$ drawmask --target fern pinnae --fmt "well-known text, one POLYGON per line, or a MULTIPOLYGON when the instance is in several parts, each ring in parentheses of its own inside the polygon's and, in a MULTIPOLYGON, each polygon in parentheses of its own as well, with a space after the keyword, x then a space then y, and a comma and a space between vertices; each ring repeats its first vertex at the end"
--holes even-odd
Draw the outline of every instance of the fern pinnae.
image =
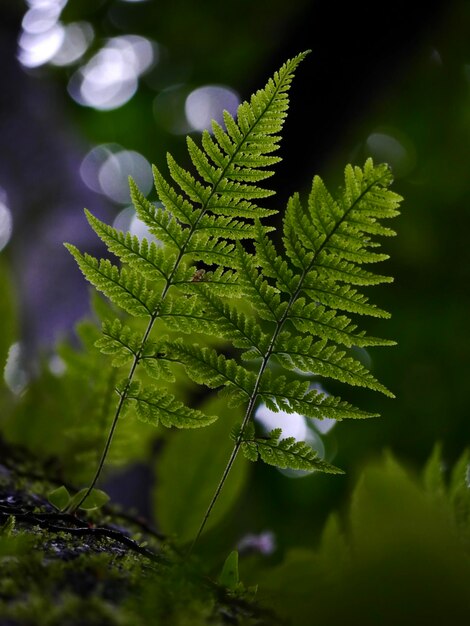
MULTIPOLYGON (((180 195, 173 186, 165 181, 158 169, 154 167, 155 186, 167 212, 152 207, 131 182, 131 191, 137 213, 153 233, 176 251, 173 266, 163 269, 161 265, 166 257, 147 244, 139 244, 132 238, 122 237, 91 219, 92 225, 111 250, 140 271, 160 271, 165 284, 159 295, 153 293, 140 274, 118 269, 106 260, 100 262, 87 255, 83 255, 73 246, 67 245, 87 279, 112 300, 131 314, 149 318, 139 349, 134 355, 126 381, 119 393, 119 399, 110 429, 97 470, 81 501, 77 503, 77 509, 91 493, 101 473, 119 417, 131 390, 135 390, 133 379, 137 368, 143 357, 145 347, 169 291, 174 284, 186 256, 195 257, 195 251, 190 248, 191 239, 201 231, 212 230, 212 236, 238 239, 253 236, 250 225, 235 220, 237 203, 245 212, 252 200, 269 196, 273 193, 257 186, 251 181, 266 178, 270 171, 257 178, 250 170, 263 168, 277 160, 267 156, 278 148, 279 134, 284 122, 288 106, 287 95, 296 67, 308 53, 302 53, 285 63, 264 88, 252 96, 250 103, 242 103, 237 110, 237 122, 225 111, 226 132, 214 122, 213 132, 219 148, 209 151, 208 156, 214 160, 214 168, 192 140, 188 141, 190 156, 199 173, 208 186, 198 181, 169 155, 167 159, 170 176, 184 195, 180 195), (225 203, 228 209, 227 214, 222 210, 225 203), (213 205, 214 215, 208 215, 213 205), (224 151, 227 158, 220 159, 224 151), (201 206, 192 206, 191 201, 201 206)), ((206 134, 203 141, 208 145, 208 138, 206 134)), ((255 217, 263 213, 257 210, 255 217)))
MULTIPOLYGON (((263 399, 268 407, 275 411, 297 412, 311 418, 329 417, 335 419, 376 417, 376 413, 362 411, 341 400, 309 388, 309 382, 298 381, 288 382, 284 376, 278 377, 274 383, 268 368, 273 357, 290 370, 296 359, 296 353, 291 354, 284 327, 289 321, 297 332, 315 335, 325 342, 315 356, 324 351, 325 360, 323 372, 337 378, 392 395, 358 364, 342 355, 333 356, 334 352, 327 349, 328 341, 353 345, 389 345, 395 342, 367 337, 364 331, 355 332, 356 326, 345 316, 338 316, 335 310, 326 308, 316 301, 306 302, 304 295, 316 297, 314 290, 304 290, 304 283, 316 268, 316 262, 327 254, 334 262, 347 263, 346 268, 354 275, 358 264, 384 260, 386 255, 370 255, 367 250, 368 238, 360 241, 361 231, 355 227, 348 230, 347 221, 349 216, 360 216, 361 209, 367 217, 392 217, 398 213, 397 208, 400 198, 386 189, 392 179, 386 166, 374 167, 372 161, 368 159, 363 170, 347 167, 345 173, 345 190, 339 202, 334 200, 316 176, 308 204, 308 219, 302 219, 300 199, 297 195, 290 200, 284 221, 284 244, 288 257, 297 269, 296 278, 281 262, 258 225, 257 251, 261 252, 259 264, 237 244, 237 250, 242 282, 259 317, 274 325, 270 341, 262 358, 245 414, 224 472, 203 519, 190 551, 197 541, 216 502, 239 451, 244 445, 247 429, 252 427, 251 419, 258 400, 263 399), (279 289, 273 287, 256 267, 260 264, 277 283, 279 289), (287 293, 288 299, 282 300, 281 292, 287 293), (349 255, 351 247, 355 250, 355 255, 349 255), (347 237, 334 236, 347 232, 347 237), (368 193, 373 196, 372 202, 368 198, 368 193)), ((325 278, 333 285, 338 277, 327 271, 325 278)), ((305 357, 313 357, 307 344, 305 357)), ((331 298, 337 297, 336 288, 332 288, 331 298)), ((274 459, 282 453, 278 446, 277 455, 268 458, 274 459)), ((365 301, 358 295, 358 304, 365 301)), ((253 448, 244 448, 253 454, 253 448)), ((264 458, 258 446, 257 453, 264 458)))
MULTIPOLYGON (((256 461, 260 458, 266 463, 282 469, 288 469, 309 471, 313 469, 327 473, 340 474, 345 472, 317 457, 318 453, 310 446, 304 442, 298 441, 292 437, 281 439, 282 432, 280 428, 274 429, 265 437, 256 437, 254 425, 250 423, 246 429, 241 446, 244 455, 251 461, 256 461)), ((232 438, 235 442, 239 434, 238 428, 232 432, 232 438)))

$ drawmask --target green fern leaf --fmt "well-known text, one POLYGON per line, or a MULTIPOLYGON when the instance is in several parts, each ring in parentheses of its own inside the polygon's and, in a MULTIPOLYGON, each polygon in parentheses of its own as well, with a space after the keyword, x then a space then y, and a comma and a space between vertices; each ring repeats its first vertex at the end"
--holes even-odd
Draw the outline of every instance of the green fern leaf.
POLYGON ((215 388, 228 385, 237 389, 243 393, 245 399, 249 398, 251 392, 254 387, 256 378, 253 373, 238 365, 235 360, 227 358, 212 348, 178 342, 168 343, 167 350, 167 358, 178 361, 184 366, 189 377, 197 383, 206 385, 211 388, 215 388))
POLYGON ((99 260, 87 254, 82 255, 76 247, 70 244, 65 244, 66 247, 75 258, 84 276, 100 291, 106 295, 109 299, 132 315, 139 317, 145 317, 150 316, 157 302, 157 297, 148 287, 144 279, 134 272, 116 267, 107 260, 99 260))
POLYGON ((317 278, 322 281, 327 280, 333 280, 360 286, 370 286, 393 282, 393 278, 386 276, 373 273, 364 269, 360 266, 350 262, 338 259, 327 252, 322 251, 317 260, 314 268, 310 271, 308 275, 314 282, 317 278))
POLYGON ((230 217, 221 216, 205 215, 199 220, 198 227, 198 232, 208 233, 210 236, 225 237, 238 240, 241 239, 254 238, 255 232, 253 226, 240 220, 236 220, 230 217))
POLYGON ((180 429, 191 428, 198 428, 210 425, 217 419, 217 416, 210 416, 206 415, 201 411, 190 408, 186 406, 172 395, 160 390, 148 391, 142 389, 140 383, 131 383, 126 394, 125 401, 129 411, 129 405, 134 405, 138 419, 144 422, 157 426, 160 424, 168 428, 175 427, 180 429))
POLYGON ((168 180, 154 167, 155 186, 161 206, 146 199, 131 180, 131 195, 138 216, 162 245, 119 232, 87 213, 91 226, 122 263, 122 269, 105 260, 99 261, 68 246, 87 279, 114 302, 133 315, 147 317, 147 324, 140 337, 120 322, 107 322, 96 346, 111 357, 115 366, 131 362, 128 378, 120 387, 120 396, 107 446, 123 406, 134 408, 140 420, 181 428, 193 428, 210 424, 215 419, 188 407, 164 390, 164 382, 174 380, 174 373, 180 365, 194 382, 218 389, 230 407, 245 403, 245 415, 222 484, 240 448, 253 460, 260 459, 280 467, 334 472, 340 471, 319 459, 307 443, 282 438, 280 429, 258 438, 252 425, 254 411, 261 400, 271 409, 322 419, 368 418, 376 415, 313 388, 310 381, 298 376, 299 371, 374 390, 393 396, 365 367, 339 347, 394 345, 392 341, 367 336, 348 315, 388 317, 388 313, 371 303, 359 288, 392 281, 364 268, 387 259, 375 237, 395 234, 381 222, 398 214, 399 196, 388 190, 392 178, 387 166, 375 166, 369 159, 363 168, 346 167, 343 189, 333 197, 319 178, 315 176, 306 205, 296 193, 288 202, 282 229, 283 252, 279 252, 268 234, 273 230, 259 221, 275 212, 259 205, 273 192, 260 184, 271 175, 288 106, 288 93, 295 68, 305 55, 299 55, 282 66, 265 87, 239 106, 236 119, 224 111, 225 128, 213 121, 212 132, 204 131, 200 143, 188 137, 189 170, 168 154, 168 180), (204 343, 203 333, 232 344, 221 353, 204 343), (151 339, 161 321, 175 335, 151 339), (241 242, 253 238, 256 254, 250 254, 241 242), (275 377, 273 363, 286 374, 275 377), (137 379, 146 372, 145 387, 137 379))
POLYGON ((215 330, 214 322, 205 314, 200 301, 197 297, 179 297, 167 296, 161 306, 159 312, 159 316, 164 322, 168 329, 182 333, 205 332, 209 334, 215 330))
POLYGON ((252 202, 238 198, 231 198, 224 195, 211 200, 210 208, 212 213, 219 215, 224 215, 230 217, 236 217, 252 219, 258 219, 276 214, 277 211, 264 208, 257 205, 252 202))
POLYGON ((269 239, 266 234, 266 230, 257 220, 256 225, 256 260, 261 266, 264 275, 276 279, 276 288, 292 296, 296 291, 299 283, 299 277, 290 268, 287 260, 277 255, 274 245, 269 239))
POLYGON ((337 420, 350 419, 361 419, 377 417, 378 413, 372 413, 360 410, 340 398, 328 395, 315 389, 309 389, 309 381, 289 381, 283 376, 279 376, 273 381, 271 372, 267 371, 263 377, 259 390, 260 396, 272 411, 284 411, 288 413, 298 413, 307 417, 319 419, 329 418, 337 420))
MULTIPOLYGON (((318 458, 318 453, 306 442, 296 440, 292 437, 281 439, 282 429, 278 428, 273 430, 265 437, 256 437, 253 424, 250 424, 242 435, 241 451, 251 461, 257 461, 259 457, 266 463, 282 469, 287 469, 309 471, 318 471, 326 473, 339 474, 345 473, 338 468, 318 458)), ((232 438, 236 441, 240 434, 239 428, 232 432, 232 438)))
POLYGON ((357 327, 346 315, 337 315, 336 311, 325 307, 316 303, 306 303, 304 298, 298 298, 291 307, 285 319, 291 320, 296 329, 304 333, 313 334, 321 338, 325 338, 350 347, 354 345, 361 347, 387 345, 395 345, 394 341, 367 336, 364 331, 356 332, 357 327))
POLYGON ((311 273, 303 283, 302 292, 305 294, 313 301, 337 310, 341 310, 362 315, 369 315, 374 317, 389 318, 391 314, 368 302, 368 298, 349 285, 339 285, 332 281, 311 280, 311 273))
MULTIPOLYGON (((252 97, 250 103, 242 103, 238 109, 236 122, 228 112, 224 112, 226 131, 216 122, 212 123, 213 137, 207 132, 203 133, 201 149, 192 139, 188 139, 188 150, 192 161, 203 182, 199 181, 188 171, 182 167, 169 155, 167 159, 169 171, 175 187, 166 183, 159 172, 155 169, 155 180, 160 199, 169 211, 185 223, 198 226, 202 213, 210 212, 214 215, 234 216, 248 218, 264 217, 274 212, 256 206, 250 200, 268 197, 273 193, 254 184, 272 174, 264 168, 278 162, 280 158, 269 155, 278 148, 281 130, 288 110, 288 92, 296 68, 306 54, 300 54, 282 66, 266 86, 252 97), (203 209, 201 213, 186 200, 185 196, 203 209)), ((237 238, 237 228, 232 228, 233 235, 228 230, 218 235, 237 238)))
POLYGON ((235 247, 233 243, 230 243, 217 237, 212 237, 205 233, 199 233, 192 237, 185 249, 185 255, 208 264, 215 264, 222 266, 234 268, 237 266, 233 252, 235 247))
POLYGON ((176 378, 168 364, 162 359, 161 355, 157 353, 157 356, 143 356, 141 362, 143 368, 147 375, 156 380, 161 380, 167 382, 175 382, 176 378))
POLYGON ((176 255, 163 248, 159 247, 153 241, 149 243, 147 239, 139 240, 137 236, 132 236, 129 232, 125 234, 100 221, 87 211, 85 211, 88 220, 90 224, 95 231, 106 244, 109 250, 121 259, 121 261, 130 265, 135 271, 140 273, 147 279, 152 281, 163 278, 167 280, 171 274, 176 261, 176 255))
MULTIPOLYGON (((170 184, 169 185, 156 166, 153 166, 153 172, 156 189, 160 200, 170 216, 174 215, 180 222, 194 227, 202 211, 196 208, 182 196, 178 194, 170 184)), ((139 215, 144 222, 148 224, 148 222, 144 215, 145 211, 141 211, 139 215)), ((148 208, 152 217, 151 207, 144 202, 141 203, 148 208)), ((142 196, 139 191, 139 198, 142 196)))
POLYGON ((240 282, 238 273, 232 270, 225 270, 222 266, 213 271, 206 272, 200 280, 192 278, 190 285, 191 292, 197 294, 205 285, 209 286, 212 293, 227 298, 241 298, 244 294, 244 289, 240 282))
POLYGON ((281 333, 273 350, 273 355, 283 367, 289 370, 299 370, 303 372, 331 378, 355 386, 365 387, 382 393, 390 397, 395 397, 387 388, 377 381, 375 377, 358 361, 349 356, 343 351, 339 350, 336 345, 330 344, 324 339, 315 342, 313 336, 299 337, 292 337, 290 333, 281 333))
MULTIPOLYGON (((137 215, 147 226, 150 232, 161 241, 172 247, 182 250, 188 238, 189 231, 178 223, 174 216, 175 216, 184 223, 186 218, 186 214, 180 206, 180 211, 172 206, 173 211, 164 205, 165 209, 156 205, 148 200, 140 191, 134 181, 130 178, 129 182, 131 197, 137 215)), ((192 209, 183 205, 189 215, 192 215, 192 209)))
POLYGON ((251 304, 255 307, 258 314, 262 319, 269 321, 278 321, 282 315, 282 305, 280 296, 278 290, 273 287, 265 280, 256 267, 256 262, 253 257, 249 254, 239 245, 237 245, 237 258, 239 263, 240 281, 250 299, 251 304))
POLYGON ((208 202, 211 196, 211 186, 202 184, 188 171, 179 165, 169 153, 167 159, 168 168, 172 179, 189 198, 192 201, 205 206, 208 202))
POLYGON ((225 339, 230 340, 236 348, 252 350, 256 350, 258 356, 262 356, 268 348, 270 338, 252 316, 246 316, 243 312, 239 312, 237 308, 226 303, 209 288, 205 285, 200 285, 197 289, 198 298, 203 301, 205 312, 209 314, 216 325, 218 334, 225 339))
POLYGON ((102 329, 103 336, 95 342, 95 345, 103 354, 112 355, 113 359, 111 363, 114 367, 119 367, 129 362, 138 352, 140 348, 141 340, 140 336, 122 323, 118 318, 112 321, 106 320, 103 322, 102 329))

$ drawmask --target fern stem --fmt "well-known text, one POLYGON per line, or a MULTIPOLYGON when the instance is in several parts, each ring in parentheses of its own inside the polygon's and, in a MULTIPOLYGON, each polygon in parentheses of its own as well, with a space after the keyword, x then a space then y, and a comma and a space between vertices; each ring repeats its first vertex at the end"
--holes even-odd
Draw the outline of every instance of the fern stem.
POLYGON ((254 388, 246 409, 245 415, 241 424, 240 431, 225 468, 219 483, 211 500, 195 538, 191 544, 186 558, 190 556, 202 533, 213 508, 217 501, 233 465, 237 457, 242 443, 245 430, 250 420, 258 398, 258 393, 261 380, 273 351, 274 345, 286 319, 287 312, 298 294, 298 290, 291 300, 283 317, 279 322, 273 335, 266 353, 263 357, 262 363, 258 372, 254 388))
POLYGON ((149 322, 142 341, 140 349, 135 356, 128 375, 125 386, 120 396, 105 444, 100 459, 99 463, 92 480, 85 493, 76 506, 75 510, 79 508, 88 497, 94 488, 100 476, 109 451, 117 424, 130 386, 136 369, 142 357, 143 348, 153 327, 157 315, 153 315, 149 322))

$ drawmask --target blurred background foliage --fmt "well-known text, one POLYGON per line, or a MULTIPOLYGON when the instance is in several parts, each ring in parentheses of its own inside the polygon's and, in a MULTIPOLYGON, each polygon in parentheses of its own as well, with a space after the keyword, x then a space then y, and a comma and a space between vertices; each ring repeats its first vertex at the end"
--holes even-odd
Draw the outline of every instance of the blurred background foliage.
MULTIPOLYGON (((13 343, 16 369, 9 385, 23 400, 1 390, 10 432, 32 430, 46 395, 56 424, 71 422, 65 379, 59 377, 62 362, 52 352, 59 338, 77 347, 71 328, 90 310, 87 286, 61 244, 67 240, 94 254, 101 251, 81 212, 85 205, 101 218, 141 233, 128 207, 127 176, 131 172, 145 193, 152 194, 148 163, 163 165, 167 150, 183 163, 186 158, 184 134, 199 131, 224 107, 232 110, 289 57, 309 47, 313 52, 299 70, 292 91, 292 103, 280 155, 284 157, 271 184, 279 192, 268 204, 281 209, 295 190, 307 191, 314 172, 324 177, 329 185, 338 184, 345 162, 362 163, 367 156, 390 163, 396 175, 395 190, 406 198, 402 217, 395 223, 399 237, 384 244, 391 257, 384 272, 396 277, 395 285, 378 290, 375 301, 392 312, 392 321, 369 324, 370 332, 399 340, 396 348, 359 354, 398 398, 393 401, 352 389, 344 397, 366 409, 381 411, 382 417, 365 423, 341 423, 325 433, 311 430, 315 445, 347 472, 346 477, 312 476, 293 478, 261 464, 253 466, 242 496, 217 528, 207 533, 202 545, 216 554, 248 533, 272 532, 279 550, 316 543, 327 515, 334 509, 343 509, 362 466, 387 448, 412 468, 422 466, 436 441, 442 441, 444 462, 451 465, 469 443, 470 425, 465 391, 470 373, 470 310, 468 229, 470 225, 470 3, 464 0, 426 2, 425 9, 401 1, 371 10, 352 2, 343 5, 305 0, 206 2, 139 0, 3 0, 0 9, 1 88, 0 93, 0 307, 2 326, 0 345, 2 361, 13 343)), ((142 459, 156 464, 156 488, 161 470, 164 491, 174 492, 164 481, 173 470, 170 461, 142 434, 142 459)), ((163 508, 162 495, 148 496, 137 504, 146 512, 163 508)), ((82 381, 83 392, 95 393, 90 382, 100 383, 93 375, 82 381)), ((79 422, 86 411, 81 403, 73 407, 79 422)), ((51 437, 49 453, 58 452, 62 445, 51 437)), ((183 534, 192 532, 191 521, 179 527, 183 534)), ((184 456, 185 440, 181 437, 178 453, 184 456)), ((82 341, 92 331, 82 326, 82 341)), ((125 487, 116 489, 126 503, 125 487)), ((169 526, 177 510, 167 513, 169 526)), ((327 391, 340 390, 330 382, 327 391)))

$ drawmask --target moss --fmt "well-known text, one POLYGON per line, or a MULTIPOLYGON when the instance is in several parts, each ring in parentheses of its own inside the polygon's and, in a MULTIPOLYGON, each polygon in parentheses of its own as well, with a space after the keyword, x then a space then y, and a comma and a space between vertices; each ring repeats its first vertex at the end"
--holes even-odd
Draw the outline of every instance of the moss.
POLYGON ((186 626, 238 624, 269 624, 253 605, 242 600, 228 597, 222 589, 187 566, 183 566, 169 543, 163 543, 154 535, 128 520, 125 527, 119 526, 111 510, 98 512, 86 518, 90 526, 79 535, 74 533, 73 517, 57 515, 45 496, 53 485, 40 478, 40 469, 21 463, 18 467, 19 475, 11 468, 0 465, 0 621, 3 626, 142 626, 159 625, 186 626), (145 544, 149 554, 161 555, 161 561, 148 559, 129 546, 116 541, 112 537, 138 538, 141 546, 145 544), (110 536, 95 534, 99 529, 109 529, 110 536), (28 472, 34 476, 28 479, 28 472))

